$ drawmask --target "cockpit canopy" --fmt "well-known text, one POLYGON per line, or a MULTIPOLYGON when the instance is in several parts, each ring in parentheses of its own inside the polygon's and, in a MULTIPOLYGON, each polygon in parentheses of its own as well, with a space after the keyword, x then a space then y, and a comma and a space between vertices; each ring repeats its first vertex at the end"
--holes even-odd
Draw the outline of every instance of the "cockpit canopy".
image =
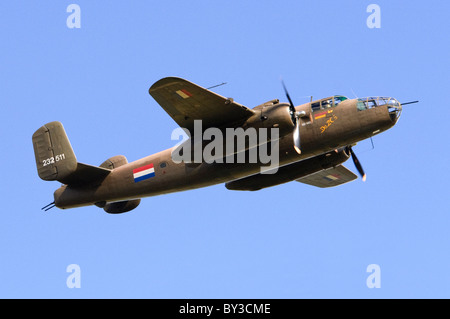
POLYGON ((317 111, 321 109, 325 109, 336 106, 343 101, 348 99, 347 97, 338 95, 334 96, 319 100, 320 101, 315 101, 311 103, 311 107, 313 112, 317 111))

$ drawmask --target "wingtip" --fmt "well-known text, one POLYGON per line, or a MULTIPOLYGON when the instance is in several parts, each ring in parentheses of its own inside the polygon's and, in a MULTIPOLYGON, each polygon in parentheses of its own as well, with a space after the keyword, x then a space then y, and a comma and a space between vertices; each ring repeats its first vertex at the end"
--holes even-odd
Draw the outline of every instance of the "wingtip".
POLYGON ((186 83, 184 82, 192 83, 180 77, 169 76, 160 79, 153 83, 148 90, 148 91, 151 96, 152 91, 156 90, 165 85, 169 84, 173 82, 179 82, 186 83))

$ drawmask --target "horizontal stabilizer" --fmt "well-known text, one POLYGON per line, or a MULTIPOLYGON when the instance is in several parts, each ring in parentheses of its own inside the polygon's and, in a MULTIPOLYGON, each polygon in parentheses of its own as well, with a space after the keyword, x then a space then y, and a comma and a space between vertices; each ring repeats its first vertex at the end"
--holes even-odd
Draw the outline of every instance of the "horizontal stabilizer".
POLYGON ((324 188, 332 187, 340 185, 357 179, 357 175, 356 175, 342 165, 332 168, 320 171, 302 178, 296 179, 296 181, 313 186, 324 188))
POLYGON ((102 181, 111 171, 111 170, 104 168, 90 165, 81 163, 77 163, 77 168, 75 172, 64 178, 59 181, 64 184, 76 186, 74 185, 83 185, 92 184, 96 182, 98 183, 102 181))

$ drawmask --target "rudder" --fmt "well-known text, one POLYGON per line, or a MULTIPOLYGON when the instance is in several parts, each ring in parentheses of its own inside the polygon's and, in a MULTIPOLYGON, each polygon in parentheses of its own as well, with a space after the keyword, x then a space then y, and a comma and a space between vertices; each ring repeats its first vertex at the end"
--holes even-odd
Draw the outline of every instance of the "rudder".
POLYGON ((35 132, 32 137, 37 169, 39 177, 44 180, 48 181, 52 181, 56 180, 62 182, 66 178, 77 170, 77 160, 63 126, 61 122, 55 121, 44 125, 35 132))

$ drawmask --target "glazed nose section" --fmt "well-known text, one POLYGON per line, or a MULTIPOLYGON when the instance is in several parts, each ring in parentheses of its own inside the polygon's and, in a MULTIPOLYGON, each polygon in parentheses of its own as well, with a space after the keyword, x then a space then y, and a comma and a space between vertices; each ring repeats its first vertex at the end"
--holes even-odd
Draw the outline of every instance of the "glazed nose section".
POLYGON ((369 97, 365 98, 359 98, 357 101, 357 108, 361 111, 377 107, 387 107, 391 121, 395 124, 400 116, 402 108, 401 104, 395 98, 389 97, 369 97))
POLYGON ((401 103, 397 101, 397 100, 393 98, 389 98, 389 99, 386 104, 388 108, 389 115, 392 121, 395 123, 397 122, 401 114, 402 108, 401 103))

